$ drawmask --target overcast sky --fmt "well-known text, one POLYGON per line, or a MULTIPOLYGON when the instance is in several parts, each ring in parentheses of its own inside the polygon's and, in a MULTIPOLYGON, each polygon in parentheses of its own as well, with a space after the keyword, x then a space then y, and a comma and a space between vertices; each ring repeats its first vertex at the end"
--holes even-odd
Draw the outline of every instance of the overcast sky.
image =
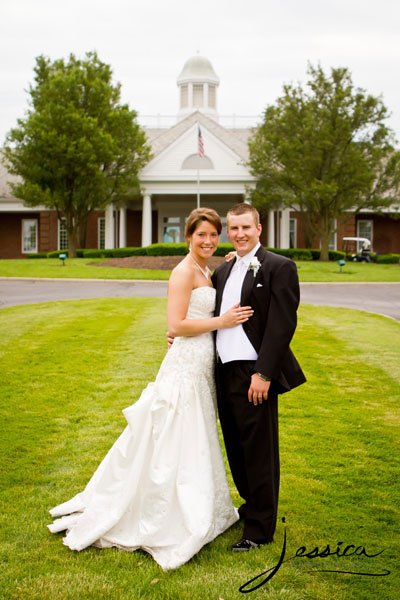
POLYGON ((122 100, 143 115, 176 115, 178 108, 178 92, 176 81, 185 61, 198 52, 210 59, 219 78, 218 107, 219 115, 258 115, 281 94, 283 83, 306 82, 307 61, 315 65, 319 62, 325 70, 335 67, 349 67, 355 85, 383 98, 392 115, 388 122, 400 141, 400 90, 399 69, 400 47, 400 0, 274 0, 120 0, 0 0, 1 81, 0 110, 0 145, 6 133, 27 108, 28 95, 25 91, 32 80, 35 57, 42 53, 53 60, 73 53, 82 58, 89 50, 96 50, 101 60, 112 66, 115 80, 122 84, 122 100))

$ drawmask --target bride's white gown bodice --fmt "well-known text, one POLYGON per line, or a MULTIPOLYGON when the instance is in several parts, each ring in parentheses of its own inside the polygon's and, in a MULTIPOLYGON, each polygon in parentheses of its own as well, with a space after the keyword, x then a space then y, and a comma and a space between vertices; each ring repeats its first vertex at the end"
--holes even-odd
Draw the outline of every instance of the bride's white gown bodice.
MULTIPOLYGON (((165 569, 175 568, 187 561, 205 544, 212 540, 239 519, 231 501, 218 437, 214 375, 214 345, 212 332, 195 336, 176 338, 173 345, 164 358, 155 381, 145 388, 139 400, 123 411, 128 425, 101 463, 83 492, 50 511, 52 517, 61 517, 48 527, 53 533, 68 530, 63 542, 73 550, 81 550, 91 544, 102 548, 114 546, 128 550, 145 549, 165 569)), ((215 305, 215 289, 205 286, 192 290, 187 319, 212 317, 215 305)))

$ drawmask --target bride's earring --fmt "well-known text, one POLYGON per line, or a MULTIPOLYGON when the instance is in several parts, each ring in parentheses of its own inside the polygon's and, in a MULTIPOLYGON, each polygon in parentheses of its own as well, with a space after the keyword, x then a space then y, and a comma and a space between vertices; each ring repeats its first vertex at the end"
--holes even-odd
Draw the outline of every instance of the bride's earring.
POLYGON ((189 253, 192 249, 192 245, 190 241, 189 246, 189 253))

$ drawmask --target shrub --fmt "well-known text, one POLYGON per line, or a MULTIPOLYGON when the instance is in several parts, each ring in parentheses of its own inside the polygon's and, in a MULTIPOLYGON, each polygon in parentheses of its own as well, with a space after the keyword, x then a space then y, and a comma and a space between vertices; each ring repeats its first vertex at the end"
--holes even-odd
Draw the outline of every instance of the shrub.
POLYGON ((309 261, 313 260, 313 258, 310 250, 306 249, 290 248, 292 249, 281 249, 271 248, 267 247, 266 249, 271 252, 284 256, 293 260, 300 260, 309 261))
POLYGON ((28 259, 32 259, 47 258, 47 253, 45 252, 41 252, 43 253, 28 254, 27 257, 28 259))
MULTIPOLYGON (((345 259, 349 260, 348 256, 346 256, 346 253, 341 251, 329 250, 328 255, 330 261, 336 261, 341 259, 345 259)), ((312 256, 312 260, 319 260, 320 256, 320 249, 312 249, 308 251, 310 252, 312 256)))
POLYGON ((188 251, 186 243, 176 243, 174 244, 164 243, 148 245, 145 249, 147 255, 152 256, 167 256, 186 255, 188 251))
MULTIPOLYGON (((65 254, 68 258, 68 250, 59 250, 57 251, 48 252, 47 254, 47 258, 59 258, 60 254, 65 254)), ((79 251, 80 250, 77 250, 77 256, 79 251)))
POLYGON ((344 252, 340 251, 329 250, 329 260, 335 261, 346 258, 346 254, 344 252))
POLYGON ((94 249, 82 250, 82 254, 84 258, 117 258, 142 255, 140 256, 146 256, 146 249, 141 247, 130 247, 126 248, 104 249, 94 249))
POLYGON ((217 249, 214 254, 214 256, 218 256, 223 257, 230 252, 234 251, 234 248, 232 244, 228 243, 222 243, 218 245, 217 249))
POLYGON ((141 256, 145 256, 147 255, 146 248, 142 247, 132 247, 128 248, 119 248, 112 250, 110 250, 112 256, 114 257, 118 257, 141 256))
POLYGON ((312 256, 312 260, 319 260, 320 256, 320 250, 318 249, 310 249, 310 252, 312 256))
POLYGON ((400 262, 400 254, 392 253, 390 254, 385 254, 379 255, 377 256, 377 260, 378 264, 396 264, 400 262))
MULTIPOLYGON (((349 253, 345 254, 345 259, 350 262, 353 261, 353 257, 356 255, 360 255, 362 253, 358 252, 351 252, 353 253, 349 253)), ((368 253, 367 256, 369 256, 372 262, 377 262, 377 255, 374 253, 368 253)))
POLYGON ((82 251, 83 257, 84 258, 103 258, 110 257, 110 255, 106 253, 108 252, 108 251, 104 249, 88 249, 82 251))

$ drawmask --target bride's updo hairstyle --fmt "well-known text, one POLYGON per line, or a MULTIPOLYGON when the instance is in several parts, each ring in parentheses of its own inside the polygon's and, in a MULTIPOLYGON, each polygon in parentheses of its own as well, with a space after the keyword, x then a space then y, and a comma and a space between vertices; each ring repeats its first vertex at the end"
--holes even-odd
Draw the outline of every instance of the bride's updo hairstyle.
POLYGON ((210 208, 203 207, 192 210, 187 219, 185 229, 185 234, 186 240, 193 235, 194 232, 202 221, 207 221, 214 226, 220 236, 222 229, 222 223, 220 218, 218 214, 215 210, 210 208))

